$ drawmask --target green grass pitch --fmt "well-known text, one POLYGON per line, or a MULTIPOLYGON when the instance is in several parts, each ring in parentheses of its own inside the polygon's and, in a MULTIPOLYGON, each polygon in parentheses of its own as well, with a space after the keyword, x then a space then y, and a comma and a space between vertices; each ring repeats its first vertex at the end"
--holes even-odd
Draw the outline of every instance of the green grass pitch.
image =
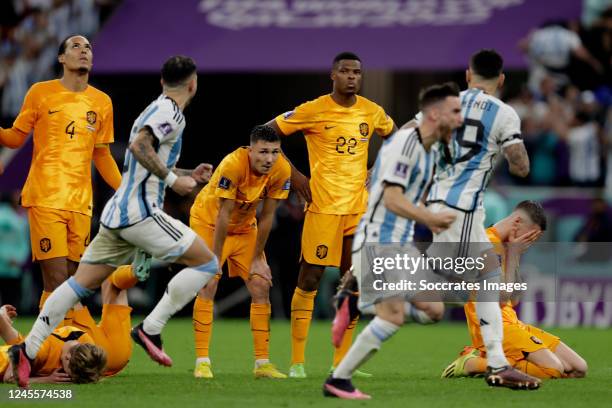
MULTIPOLYGON (((612 330, 586 329, 557 329, 552 331, 583 355, 589 364, 589 373, 586 379, 548 381, 537 391, 515 391, 488 387, 482 379, 441 380, 439 376, 443 368, 454 359, 468 339, 466 327, 460 324, 444 324, 429 326, 407 325, 393 338, 384 345, 382 349, 364 368, 375 375, 372 379, 357 379, 354 384, 374 397, 371 401, 342 401, 322 397, 321 387, 331 363, 330 322, 312 322, 307 350, 307 380, 254 380, 252 373, 252 343, 248 320, 220 320, 215 322, 211 350, 215 379, 198 381, 191 376, 194 362, 193 338, 190 319, 172 319, 164 332, 165 347, 174 360, 173 368, 164 368, 150 361, 141 349, 135 346, 131 362, 119 375, 94 385, 68 385, 76 395, 72 401, 60 403, 48 401, 37 403, 7 401, 9 385, 0 385, 0 406, 59 406, 117 408, 124 407, 135 408, 166 407, 170 408, 203 407, 269 407, 334 406, 437 407, 609 407, 612 400, 612 330)), ((272 324, 271 359, 283 372, 287 372, 290 354, 289 322, 276 320, 272 324)), ((18 319, 17 327, 24 331, 30 328, 31 319, 18 319)))

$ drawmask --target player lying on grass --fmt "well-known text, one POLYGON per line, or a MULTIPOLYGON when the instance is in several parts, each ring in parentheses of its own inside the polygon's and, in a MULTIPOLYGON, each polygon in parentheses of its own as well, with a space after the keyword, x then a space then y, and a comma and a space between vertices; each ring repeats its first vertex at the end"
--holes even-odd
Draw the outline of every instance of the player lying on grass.
POLYGON ((270 323, 271 309, 269 294, 272 276, 265 258, 264 250, 272 225, 278 203, 288 197, 290 186, 291 166, 282 155, 280 138, 270 126, 256 126, 251 133, 249 146, 239 148, 225 157, 213 174, 210 182, 198 195, 191 209, 190 226, 213 250, 219 261, 219 273, 199 293, 194 304, 193 321, 197 359, 194 374, 196 378, 213 378, 209 354, 209 347, 212 330, 213 312, 213 301, 222 272, 221 267, 227 260, 230 277, 241 277, 251 295, 250 320, 254 345, 255 363, 254 374, 256 378, 287 378, 269 360, 270 323), (256 209, 262 203, 260 215, 256 218, 256 209))
MULTIPOLYGON (((502 307, 503 329, 503 348, 507 359, 513 367, 540 379, 571 377, 585 377, 587 370, 587 362, 557 337, 540 329, 520 321, 514 309, 512 300, 508 300, 502 307)), ((521 254, 526 250, 538 239, 546 227, 546 217, 540 204, 532 201, 523 201, 517 205, 512 214, 487 229, 487 233, 497 252, 502 258, 505 273, 513 268, 517 273, 521 254)), ((479 375, 485 373, 487 364, 486 353, 480 331, 480 324, 475 312, 474 302, 468 302, 464 307, 472 345, 466 347, 459 357, 443 371, 442 377, 447 378, 479 375)))
MULTIPOLYGON (((102 285, 102 318, 97 325, 86 307, 79 304, 75 306, 73 319, 71 325, 58 328, 43 343, 40 351, 33 362, 30 382, 45 383, 96 383, 101 377, 115 375, 127 365, 132 352, 132 342, 130 336, 131 323, 130 318, 131 309, 128 305, 127 289, 135 285, 137 280, 131 268, 125 266, 117 269, 102 285)), ((12 356, 9 350, 10 345, 20 343, 24 339, 12 325, 11 319, 17 315, 16 309, 8 304, 3 307, 5 313, 0 312, 0 335, 8 345, 0 347, 0 375, 3 382, 14 382, 16 377, 13 371, 12 356)))
POLYGON ((182 196, 188 194, 200 183, 208 183, 211 165, 202 164, 191 170, 175 168, 180 155, 185 122, 183 112, 197 92, 197 68, 191 57, 173 56, 165 62, 161 71, 162 94, 140 114, 131 130, 129 147, 125 155, 123 179, 119 188, 105 206, 101 216, 99 232, 87 248, 75 274, 56 289, 48 299, 24 342, 12 347, 17 355, 18 386, 27 387, 32 363, 42 344, 58 325, 68 310, 81 299, 91 295, 113 272, 115 267, 131 261, 139 249, 161 260, 186 265, 169 282, 164 294, 151 313, 132 332, 132 337, 153 360, 164 366, 172 366, 172 360, 163 350, 161 333, 168 320, 194 298, 199 290, 214 276, 218 269, 217 259, 195 232, 178 220, 165 213, 163 207, 166 185, 182 196))

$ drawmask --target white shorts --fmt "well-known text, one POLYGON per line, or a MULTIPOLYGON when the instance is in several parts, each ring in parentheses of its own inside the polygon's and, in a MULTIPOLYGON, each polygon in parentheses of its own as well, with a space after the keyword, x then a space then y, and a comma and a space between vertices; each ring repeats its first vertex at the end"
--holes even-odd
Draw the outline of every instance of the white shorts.
POLYGON ((384 262, 378 263, 374 260, 395 259, 397 255, 424 262, 426 258, 421 253, 412 243, 402 244, 378 244, 368 243, 352 254, 353 274, 357 280, 360 294, 358 305, 360 309, 390 298, 402 298, 408 302, 420 299, 419 295, 423 293, 419 288, 418 282, 423 281, 430 282, 438 282, 444 280, 423 264, 415 264, 402 262, 382 268, 384 262), (378 267, 378 271, 374 270, 378 267))
MULTIPOLYGON (((470 258, 474 260, 482 257, 485 252, 489 252, 493 247, 489 239, 484 225, 485 217, 484 209, 478 209, 472 212, 465 212, 449 207, 442 203, 432 203, 427 208, 434 213, 445 212, 450 212, 456 215, 456 219, 450 227, 438 234, 433 234, 433 242, 427 251, 428 256, 440 258, 461 258, 466 259, 470 258)), ((469 281, 474 280, 481 272, 472 269, 471 273, 467 273, 460 277, 469 281)), ((452 275, 451 271, 446 271, 443 275, 449 274, 452 275)))
POLYGON ((196 233, 190 228, 178 220, 159 210, 151 216, 138 223, 128 227, 119 229, 109 229, 101 225, 98 233, 87 248, 80 262, 95 264, 105 264, 113 266, 118 266, 131 263, 135 252, 138 248, 148 253, 157 259, 169 262, 173 262, 185 253, 197 237, 196 233))

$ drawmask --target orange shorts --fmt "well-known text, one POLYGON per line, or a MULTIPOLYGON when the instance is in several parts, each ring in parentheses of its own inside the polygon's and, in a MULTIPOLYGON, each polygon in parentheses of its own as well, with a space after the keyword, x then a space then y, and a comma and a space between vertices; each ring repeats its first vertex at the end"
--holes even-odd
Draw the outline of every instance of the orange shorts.
POLYGON ((99 325, 94 321, 86 307, 74 311, 74 314, 72 326, 79 328, 89 334, 93 339, 95 344, 103 348, 107 354, 107 366, 104 375, 109 376, 115 375, 127 365, 132 353, 132 340, 130 336, 131 324, 130 314, 132 309, 128 305, 104 304, 102 311, 102 315, 99 325))
MULTIPOLYGON (((253 228, 248 233, 232 234, 228 234, 225 240, 221 258, 219 262, 222 267, 227 260, 229 273, 229 277, 240 277, 245 281, 249 279, 251 264, 256 244, 257 234, 257 229, 253 228)), ((191 217, 190 226, 205 242, 210 249, 214 249, 214 230, 192 218, 191 217)), ((220 279, 219 274, 216 279, 220 279)))
POLYGON ((91 220, 90 216, 75 212, 41 207, 28 207, 28 213, 32 251, 32 257, 33 261, 44 260, 59 257, 66 257, 71 261, 79 262, 90 240, 91 220))
POLYGON ((560 342, 559 338, 543 330, 533 326, 524 324, 504 324, 504 334, 503 347, 506 357, 510 360, 512 365, 521 360, 525 359, 529 353, 532 353, 542 349, 550 349, 553 353, 560 342))
POLYGON ((305 217, 302 235, 302 256, 305 261, 313 265, 330 266, 340 267, 343 245, 343 238, 354 234, 363 214, 361 213, 357 214, 341 215, 315 213, 307 211, 305 217))

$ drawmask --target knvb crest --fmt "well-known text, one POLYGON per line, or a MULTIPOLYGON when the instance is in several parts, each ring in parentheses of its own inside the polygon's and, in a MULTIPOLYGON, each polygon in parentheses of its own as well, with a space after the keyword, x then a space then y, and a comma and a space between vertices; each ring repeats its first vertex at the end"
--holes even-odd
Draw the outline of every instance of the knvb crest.
POLYGON ((40 249, 45 253, 49 252, 51 249, 51 242, 49 238, 42 238, 40 241, 40 249))
POLYGON ((325 245, 320 245, 316 247, 316 256, 320 259, 325 259, 328 253, 328 247, 325 245))
POLYGON ((365 137, 369 135, 369 124, 364 122, 359 125, 359 130, 361 135, 365 137))
POLYGON ((97 116, 96 112, 92 111, 88 111, 86 115, 87 122, 91 125, 93 125, 95 124, 97 120, 97 116))

